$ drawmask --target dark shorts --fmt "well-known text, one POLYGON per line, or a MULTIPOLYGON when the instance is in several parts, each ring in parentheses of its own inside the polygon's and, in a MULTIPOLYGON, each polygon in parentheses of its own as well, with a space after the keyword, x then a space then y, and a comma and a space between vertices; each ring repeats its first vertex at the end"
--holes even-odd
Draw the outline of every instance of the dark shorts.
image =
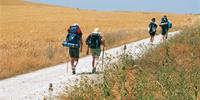
POLYGON ((150 32, 150 34, 149 32, 150 36, 155 36, 156 32, 150 32))
POLYGON ((168 29, 167 28, 163 28, 161 33, 162 35, 166 35, 168 33, 168 29))
POLYGON ((71 58, 79 58, 79 52, 80 54, 79 49, 80 48, 69 48, 69 54, 71 58))

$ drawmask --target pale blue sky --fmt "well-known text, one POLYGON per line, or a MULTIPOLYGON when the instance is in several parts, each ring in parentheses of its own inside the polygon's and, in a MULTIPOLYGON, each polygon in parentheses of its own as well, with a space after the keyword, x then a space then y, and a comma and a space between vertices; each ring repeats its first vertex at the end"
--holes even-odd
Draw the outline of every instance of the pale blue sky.
POLYGON ((200 13, 200 0, 27 0, 36 2, 45 3, 49 4, 62 6, 67 7, 77 8, 84 9, 96 10, 111 11, 133 11, 152 12, 167 12, 184 14, 185 13, 191 13, 195 14, 200 13))

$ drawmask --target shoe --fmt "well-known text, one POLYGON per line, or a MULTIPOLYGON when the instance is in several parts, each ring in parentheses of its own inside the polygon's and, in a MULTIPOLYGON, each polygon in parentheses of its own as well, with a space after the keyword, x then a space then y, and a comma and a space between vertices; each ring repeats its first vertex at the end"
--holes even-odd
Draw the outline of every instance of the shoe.
POLYGON ((72 74, 76 74, 75 68, 72 68, 72 74))
POLYGON ((151 44, 152 47, 154 45, 152 41, 151 44))
POLYGON ((92 71, 92 73, 96 73, 96 68, 93 68, 92 71))
POLYGON ((149 42, 148 45, 152 45, 153 43, 154 42, 149 42))

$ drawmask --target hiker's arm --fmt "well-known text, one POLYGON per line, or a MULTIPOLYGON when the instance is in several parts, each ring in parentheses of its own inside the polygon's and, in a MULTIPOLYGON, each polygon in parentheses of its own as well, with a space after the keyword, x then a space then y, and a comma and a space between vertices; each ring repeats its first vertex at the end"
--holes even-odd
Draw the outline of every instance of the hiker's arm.
POLYGON ((90 54, 89 53, 89 46, 87 44, 87 48, 86 55, 90 54))
POLYGON ((157 24, 156 22, 155 25, 156 29, 158 25, 157 24))
POLYGON ((80 42, 80 52, 82 52, 83 44, 82 36, 81 35, 80 42))
POLYGON ((151 21, 148 26, 148 33, 150 31, 151 25, 151 21))
POLYGON ((83 47, 83 43, 82 34, 83 34, 79 26, 78 30, 78 34, 80 34, 80 52, 82 52, 83 47))
POLYGON ((149 23, 148 27, 150 28, 151 27, 151 23, 149 23))
POLYGON ((105 49, 105 40, 103 36, 102 35, 101 42, 102 40, 103 52, 105 49))
POLYGON ((90 54, 89 53, 89 49, 90 51, 89 47, 89 43, 88 45, 89 40, 91 37, 91 35, 89 35, 86 39, 85 43, 86 43, 87 46, 86 55, 90 54))

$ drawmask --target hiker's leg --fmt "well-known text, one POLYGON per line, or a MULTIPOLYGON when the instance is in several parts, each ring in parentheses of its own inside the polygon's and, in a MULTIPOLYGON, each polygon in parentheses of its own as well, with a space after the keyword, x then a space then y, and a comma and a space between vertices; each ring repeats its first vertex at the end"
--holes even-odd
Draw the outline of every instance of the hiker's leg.
POLYGON ((152 44, 154 40, 154 35, 152 38, 152 44))
POLYGON ((99 61, 99 56, 96 56, 95 59, 95 63, 96 61, 95 65, 96 63, 95 67, 98 65, 99 61))
POLYGON ((94 69, 95 65, 95 56, 93 54, 92 59, 92 66, 94 69))
POLYGON ((77 48, 73 48, 71 51, 73 59, 73 67, 76 67, 77 63, 78 65, 79 53, 79 49, 77 48))
POLYGON ((166 32, 166 40, 168 37, 168 29, 166 32))
POLYGON ((162 39, 164 42, 165 36, 165 35, 162 35, 162 39))
POLYGON ((163 33, 163 40, 167 39, 166 38, 166 33, 163 33))
POLYGON ((74 67, 74 58, 71 58, 71 66, 73 70, 74 67))
POLYGON ((150 43, 152 39, 152 38, 151 36, 150 39, 150 43))
POLYGON ((166 39, 167 35, 167 29, 165 28, 162 29, 163 41, 166 39))
POLYGON ((167 28, 164 28, 164 33, 165 37, 163 38, 167 39, 167 28))
POLYGON ((69 54, 70 56, 71 68, 75 67, 74 66, 74 59, 73 48, 69 48, 69 54))
POLYGON ((97 59, 98 60, 97 58, 100 56, 101 50, 99 46, 99 48, 93 49, 91 49, 92 57, 93 61, 92 62, 92 66, 93 68, 92 73, 96 73, 96 67, 98 63, 97 59))
POLYGON ((97 48, 95 56, 94 60, 95 58, 96 63, 95 68, 97 66, 99 62, 99 58, 101 53, 101 48, 97 48))
POLYGON ((95 66, 96 58, 95 60, 97 53, 97 49, 91 49, 92 57, 92 65, 93 69, 95 66))
POLYGON ((93 60, 92 64, 93 70, 92 68, 92 73, 96 73, 96 68, 98 64, 98 60, 97 56, 93 56, 93 60))
POLYGON ((151 35, 151 40, 150 40, 153 44, 153 35, 151 35))
POLYGON ((166 33, 163 38, 164 38, 165 41, 166 39, 166 33))
POLYGON ((74 67, 76 67, 78 63, 79 58, 74 58, 74 67))
POLYGON ((76 74, 75 69, 75 67, 74 62, 75 62, 74 58, 71 58, 71 62, 72 74, 76 74))

